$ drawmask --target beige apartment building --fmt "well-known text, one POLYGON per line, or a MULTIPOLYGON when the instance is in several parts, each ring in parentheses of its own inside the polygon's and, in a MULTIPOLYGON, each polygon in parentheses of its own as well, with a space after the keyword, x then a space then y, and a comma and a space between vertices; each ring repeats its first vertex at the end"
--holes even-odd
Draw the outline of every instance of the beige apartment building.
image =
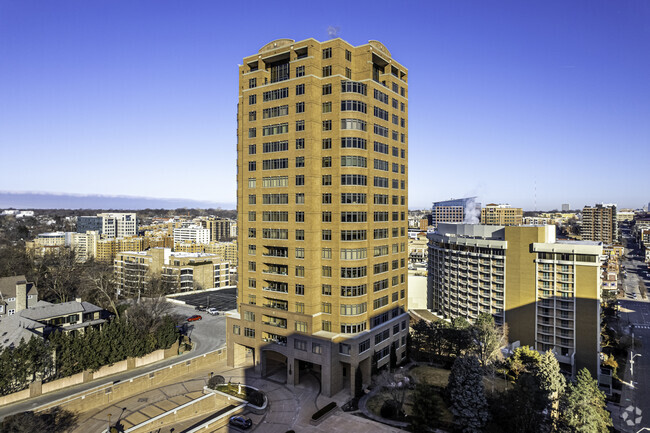
POLYGON ((159 278, 171 291, 183 292, 201 289, 216 288, 228 286, 230 281, 229 264, 213 254, 173 252, 168 248, 153 248, 146 251, 118 252, 114 262, 114 270, 120 293, 132 296, 139 293, 145 295, 152 285, 152 278, 159 278))
POLYGON ((513 208, 507 204, 489 204, 481 209, 481 219, 480 217, 481 224, 490 225, 522 225, 523 219, 523 212, 522 208, 513 208))
POLYGON ((204 253, 214 254, 222 258, 223 261, 227 261, 231 267, 236 267, 238 258, 237 255, 237 244, 236 240, 231 242, 211 242, 204 246, 204 253))
POLYGON ((563 369, 574 374, 585 366, 596 378, 599 372, 600 332, 600 259, 603 248, 601 243, 585 241, 556 241, 555 226, 501 226, 454 224, 439 224, 437 232, 429 234, 428 308, 445 318, 463 317, 473 322, 481 312, 492 314, 498 324, 508 324, 509 341, 531 346, 540 351, 553 350, 563 369))
POLYGON ((208 218, 201 218, 197 221, 196 219, 195 222, 199 223, 203 227, 209 230, 211 242, 217 241, 221 241, 221 242, 229 240, 231 237, 231 225, 232 221, 228 219, 222 218, 218 218, 210 217, 208 218))
POLYGON ((585 206, 582 213, 582 219, 581 236, 583 240, 598 241, 607 244, 614 244, 618 239, 618 235, 617 214, 616 205, 610 204, 597 204, 593 207, 585 206))
POLYGON ((352 385, 359 366, 364 384, 369 382, 372 363, 385 366, 393 349, 400 361, 404 356, 408 329, 407 300, 407 162, 408 70, 394 59, 386 47, 376 40, 356 47, 338 38, 328 41, 279 39, 266 44, 255 54, 245 57, 239 71, 238 136, 238 200, 239 266, 238 313, 227 318, 229 366, 236 364, 246 352, 253 354, 255 369, 265 375, 281 371, 289 385, 296 385, 307 369, 320 375, 323 393, 329 396, 352 385))

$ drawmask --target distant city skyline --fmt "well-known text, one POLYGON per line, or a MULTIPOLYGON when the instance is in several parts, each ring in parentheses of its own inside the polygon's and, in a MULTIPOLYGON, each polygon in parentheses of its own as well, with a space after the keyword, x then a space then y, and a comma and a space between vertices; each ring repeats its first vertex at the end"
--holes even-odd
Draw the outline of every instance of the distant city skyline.
POLYGON ((74 195, 134 196, 161 199, 176 197, 210 203, 235 204, 237 68, 242 53, 254 52, 269 41, 280 38, 325 40, 337 35, 355 45, 378 39, 409 69, 409 171, 409 209, 431 208, 431 202, 476 195, 481 203, 506 203, 529 210, 561 209, 562 203, 570 203, 572 210, 603 202, 639 209, 648 203, 647 162, 650 156, 650 81, 646 80, 650 72, 650 2, 612 2, 601 0, 526 2, 409 2, 400 8, 394 3, 361 2, 320 5, 289 1, 281 10, 240 3, 141 1, 84 2, 77 0, 50 1, 0 2, 0 96, 0 154, 4 163, 0 175, 0 191, 16 192, 33 191, 74 195), (379 26, 388 10, 391 14, 391 26, 379 26), (242 16, 246 16, 247 31, 241 32, 242 16))

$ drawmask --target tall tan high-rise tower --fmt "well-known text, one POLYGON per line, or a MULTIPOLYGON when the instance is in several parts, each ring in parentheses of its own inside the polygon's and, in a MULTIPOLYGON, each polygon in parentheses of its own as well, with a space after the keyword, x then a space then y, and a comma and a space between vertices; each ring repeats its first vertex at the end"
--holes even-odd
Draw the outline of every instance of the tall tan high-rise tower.
POLYGON ((393 59, 387 48, 377 41, 355 47, 340 39, 327 41, 278 39, 262 47, 257 54, 245 57, 239 69, 238 135, 238 201, 239 255, 238 314, 228 318, 228 364, 240 363, 245 353, 252 354, 256 370, 264 375, 280 371, 290 386, 300 382, 300 373, 307 369, 320 375, 323 394, 331 395, 352 385, 358 370, 362 373, 364 383, 368 383, 372 364, 385 365, 394 349, 398 361, 403 359, 408 328, 407 301, 407 155, 408 71, 393 59))

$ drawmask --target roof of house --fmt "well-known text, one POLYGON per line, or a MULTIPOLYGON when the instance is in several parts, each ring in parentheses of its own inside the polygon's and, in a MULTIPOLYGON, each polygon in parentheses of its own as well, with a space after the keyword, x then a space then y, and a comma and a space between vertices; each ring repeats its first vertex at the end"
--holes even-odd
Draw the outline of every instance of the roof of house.
POLYGON ((33 307, 20 311, 19 315, 24 318, 38 321, 47 319, 76 313, 89 313, 101 311, 103 309, 88 302, 83 302, 73 301, 57 304, 48 303, 44 301, 40 301, 33 307))
MULTIPOLYGON (((25 275, 20 275, 14 276, 0 278, 0 293, 4 297, 16 297, 16 285, 22 282, 26 282, 26 278, 25 275)), ((34 284, 30 282, 27 282, 27 294, 30 295, 37 294, 38 290, 34 284)))

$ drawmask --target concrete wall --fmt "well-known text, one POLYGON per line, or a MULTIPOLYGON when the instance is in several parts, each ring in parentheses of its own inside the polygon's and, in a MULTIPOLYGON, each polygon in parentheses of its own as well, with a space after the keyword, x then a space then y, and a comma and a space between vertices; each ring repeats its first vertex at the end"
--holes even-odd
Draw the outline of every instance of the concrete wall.
POLYGON ((56 406, 60 406, 72 411, 85 411, 117 402, 148 390, 153 389, 170 380, 196 371, 226 359, 226 349, 220 349, 215 351, 156 370, 113 384, 104 385, 70 396, 40 407, 36 410, 45 410, 56 406))
POLYGON ((164 359, 165 359, 165 351, 162 349, 153 352, 140 358, 135 358, 135 368, 142 366, 164 359))
POLYGON ((123 360, 112 365, 102 367, 97 371, 92 374, 93 379, 96 379, 125 371, 128 369, 127 360, 123 360))
POLYGON ((169 358, 178 354, 179 342, 177 341, 168 349, 161 349, 143 357, 139 358, 129 358, 111 365, 102 367, 97 372, 85 371, 68 377, 41 384, 39 380, 31 384, 29 389, 5 396, 0 397, 0 406, 62 389, 71 386, 92 381, 99 378, 134 369, 134 368, 144 366, 160 360, 169 358))
POLYGON ((134 426, 125 431, 128 433, 147 433, 159 429, 163 427, 194 418, 203 414, 213 413, 217 409, 225 407, 231 404, 240 406, 237 409, 230 411, 228 415, 210 425, 211 432, 215 429, 224 426, 228 423, 229 417, 243 412, 245 405, 221 395, 214 393, 210 393, 151 419, 146 422, 134 426))
POLYGON ((0 398, 0 406, 1 406, 22 400, 26 399, 30 397, 30 389, 26 389, 21 391, 1 397, 0 398))
POLYGON ((58 390, 69 386, 73 386, 84 382, 84 375, 88 375, 83 372, 74 375, 53 381, 42 384, 42 388, 41 393, 44 394, 58 390))

